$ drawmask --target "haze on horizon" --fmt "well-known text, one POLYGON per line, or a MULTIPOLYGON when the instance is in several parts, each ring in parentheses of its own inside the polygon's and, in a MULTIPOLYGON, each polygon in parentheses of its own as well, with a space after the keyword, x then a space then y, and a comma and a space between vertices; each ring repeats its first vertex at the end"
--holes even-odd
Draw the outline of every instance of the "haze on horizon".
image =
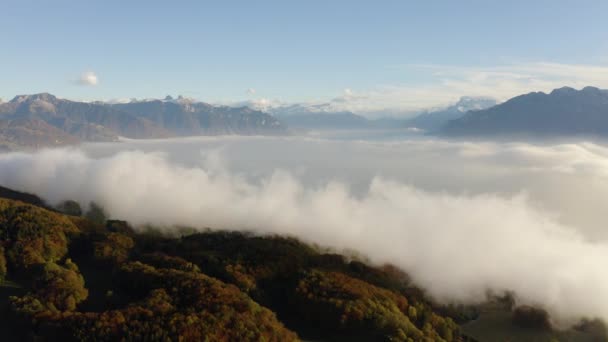
POLYGON ((122 100, 132 98, 163 98, 167 95, 181 95, 212 103, 228 104, 329 103, 336 108, 370 116, 401 115, 454 103, 462 96, 488 96, 501 100, 532 91, 547 91, 564 86, 579 88, 590 85, 608 89, 608 46, 604 42, 605 25, 603 15, 608 9, 606 2, 498 1, 429 2, 383 1, 379 2, 325 1, 289 2, 270 0, 251 2, 178 1, 174 3, 109 1, 89 3, 65 0, 58 1, 6 0, 1 5, 7 11, 0 11, 0 37, 2 41, 1 78, 10 81, 0 83, 0 98, 7 100, 18 94, 49 92, 63 98, 78 100, 122 100))

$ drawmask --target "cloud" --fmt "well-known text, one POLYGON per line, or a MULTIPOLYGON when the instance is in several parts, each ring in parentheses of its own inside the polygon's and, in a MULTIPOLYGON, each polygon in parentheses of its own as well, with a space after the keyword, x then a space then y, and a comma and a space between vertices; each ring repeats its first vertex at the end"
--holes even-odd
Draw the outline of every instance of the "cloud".
POLYGON ((248 88, 247 90, 247 94, 250 95, 254 95, 256 94, 256 90, 253 88, 248 88))
POLYGON ((87 71, 87 72, 82 73, 78 79, 76 81, 77 84, 84 86, 96 86, 98 83, 98 77, 95 73, 91 71, 87 71))
POLYGON ((343 94, 340 96, 334 98, 329 102, 329 106, 332 107, 336 107, 335 104, 350 103, 357 101, 365 100, 368 99, 368 96, 354 92, 351 88, 347 88, 343 90, 343 94))
POLYGON ((233 102, 235 101, 223 102, 219 102, 218 105, 225 105, 235 107, 239 107, 246 106, 257 110, 266 111, 270 110, 270 109, 287 105, 289 105, 278 100, 274 100, 265 98, 256 98, 258 99, 253 99, 245 101, 241 101, 233 102))
POLYGON ((485 67, 474 67, 443 65, 404 65, 392 67, 396 73, 415 74, 422 78, 413 84, 387 84, 368 89, 349 90, 351 94, 358 93, 357 97, 345 93, 329 102, 337 110, 347 110, 373 117, 381 113, 392 113, 407 116, 425 109, 443 107, 456 102, 463 96, 480 96, 491 97, 503 101, 515 96, 534 91, 548 91, 565 86, 580 88, 587 86, 595 86, 608 89, 608 66, 564 64, 546 62, 500 65, 485 67))
POLYGON ((448 302, 476 302, 482 300, 487 290, 515 292, 519 303, 537 305, 547 309, 555 319, 566 322, 583 317, 598 317, 608 320, 608 277, 605 272, 608 249, 603 201, 608 195, 608 147, 590 142, 555 144, 449 142, 440 140, 411 140, 381 143, 332 141, 302 138, 245 138, 231 137, 91 145, 86 152, 74 149, 48 150, 32 154, 16 153, 0 155, 0 184, 39 194, 53 202, 71 198, 85 204, 92 200, 102 204, 112 215, 132 222, 248 230, 256 232, 285 234, 337 249, 356 249, 377 263, 390 262, 409 272, 415 282, 437 299, 448 302))

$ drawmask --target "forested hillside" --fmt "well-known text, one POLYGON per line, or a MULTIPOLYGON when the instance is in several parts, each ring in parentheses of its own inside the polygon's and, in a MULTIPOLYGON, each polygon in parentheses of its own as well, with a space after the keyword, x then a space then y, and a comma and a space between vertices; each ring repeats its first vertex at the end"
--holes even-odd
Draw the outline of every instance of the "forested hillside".
MULTIPOLYGON (((75 202, 65 202, 57 208, 74 216, 38 206, 43 204, 38 197, 5 190, 0 195, 5 194, 14 199, 0 199, 0 303, 5 319, 0 322, 0 332, 6 340, 116 341, 120 340, 179 341, 295 341, 300 339, 326 341, 473 341, 462 333, 459 324, 478 318, 477 308, 435 305, 425 296, 423 291, 413 286, 405 273, 389 265, 373 267, 360 260, 326 252, 291 238, 275 236, 255 236, 237 232, 195 231, 177 227, 170 236, 150 227, 135 230, 124 221, 106 220, 102 207, 93 206, 84 213, 75 202)), ((531 316, 532 329, 548 329, 545 318, 524 313, 520 318, 525 323, 531 316)))

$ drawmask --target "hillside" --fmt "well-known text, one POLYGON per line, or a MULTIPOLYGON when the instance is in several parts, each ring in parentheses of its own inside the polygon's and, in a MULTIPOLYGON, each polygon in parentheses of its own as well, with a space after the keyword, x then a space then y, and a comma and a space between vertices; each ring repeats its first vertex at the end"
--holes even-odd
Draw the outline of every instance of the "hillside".
POLYGON ((452 136, 486 136, 509 135, 530 135, 534 136, 543 135, 597 135, 602 136, 608 134, 608 91, 592 87, 587 87, 579 91, 568 87, 553 90, 550 94, 539 92, 530 93, 513 98, 499 105, 483 110, 469 112, 462 118, 450 121, 441 133, 452 136))
POLYGON ((78 138, 56 127, 49 124, 42 120, 25 118, 16 118, 18 119, 0 120, 0 150, 11 150, 20 147, 35 148, 53 146, 61 146, 73 144, 80 142, 78 138))
MULTIPOLYGON (((241 341, 295 341, 300 339, 328 341, 474 341, 463 334, 458 324, 467 324, 465 330, 476 336, 494 336, 478 323, 479 310, 473 307, 436 305, 411 283, 407 274, 389 265, 374 268, 364 262, 309 246, 291 238, 275 236, 256 236, 237 232, 195 231, 188 229, 174 229, 171 235, 152 228, 136 231, 126 222, 106 219, 102 209, 93 205, 83 217, 67 215, 15 200, 0 198, 0 306, 5 318, 0 324, 0 334, 10 340, 114 341, 121 338, 126 340, 241 341)), ((520 337, 533 336, 571 336, 553 334, 542 315, 525 309, 520 319, 526 327, 516 329, 520 337)), ((590 341, 605 335, 602 324, 586 325, 572 334, 590 341)), ((42 203, 37 197, 2 188, 1 195, 42 203)), ((511 326, 509 309, 505 308, 502 328, 511 326)))
POLYGON ((262 237, 230 232, 207 232, 169 236, 152 231, 137 233, 123 221, 91 221, 85 218, 64 215, 15 200, 0 199, 0 228, 2 235, 0 254, 0 275, 4 281, 0 291, 2 307, 6 318, 0 328, 5 336, 41 340, 114 340, 118 338, 154 340, 162 339, 197 341, 205 337, 215 341, 286 341, 310 338, 329 340, 384 340, 388 338, 397 341, 429 339, 436 341, 461 341, 459 329, 453 320, 437 313, 419 291, 407 284, 407 275, 391 267, 374 268, 338 255, 324 253, 293 239, 272 236, 262 237))
POLYGON ((80 141, 115 141, 120 136, 136 139, 147 138, 164 138, 176 136, 211 135, 220 134, 282 134, 286 129, 278 120, 267 114, 247 108, 234 108, 209 105, 201 102, 181 101, 165 101, 155 100, 123 104, 89 103, 60 99, 48 93, 31 95, 20 95, 8 102, 0 104, 0 148, 11 149, 18 147, 34 148, 44 146, 57 146, 76 143, 80 141))

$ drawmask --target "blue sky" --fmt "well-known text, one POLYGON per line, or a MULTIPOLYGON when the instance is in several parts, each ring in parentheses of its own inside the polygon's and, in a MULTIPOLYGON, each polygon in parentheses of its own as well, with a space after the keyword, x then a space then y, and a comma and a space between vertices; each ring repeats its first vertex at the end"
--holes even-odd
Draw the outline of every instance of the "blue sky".
POLYGON ((275 102, 328 101, 361 112, 382 110, 405 111, 448 103, 464 95, 496 97, 502 99, 524 92, 566 85, 578 87, 590 84, 608 88, 608 1, 602 1, 340 1, 288 1, 60 1, 0 0, 0 98, 9 99, 17 94, 47 91, 62 97, 77 99, 109 99, 153 97, 181 94, 210 102, 227 103, 246 100, 275 102), (87 72, 89 81, 76 82, 87 72))

